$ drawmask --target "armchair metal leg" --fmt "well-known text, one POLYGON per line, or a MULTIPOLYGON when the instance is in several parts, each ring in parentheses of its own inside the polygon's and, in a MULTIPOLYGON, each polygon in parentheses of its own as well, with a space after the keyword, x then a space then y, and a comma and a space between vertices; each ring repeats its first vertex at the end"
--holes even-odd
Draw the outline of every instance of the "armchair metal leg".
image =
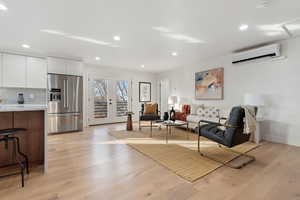
POLYGON ((139 119, 139 130, 141 130, 141 121, 139 119))
POLYGON ((223 147, 221 144, 220 147, 221 148, 227 151, 232 152, 236 154, 238 154, 238 156, 233 159, 235 159, 242 156, 249 158, 249 161, 248 161, 237 167, 236 167, 237 169, 241 168, 246 165, 254 161, 255 161, 255 157, 247 154, 247 153, 240 152, 232 149, 230 148, 223 147))
POLYGON ((247 154, 246 153, 242 153, 229 148, 223 148, 222 145, 218 144, 219 147, 224 149, 225 150, 238 154, 238 156, 234 158, 233 159, 226 162, 221 161, 209 156, 202 153, 200 147, 201 142, 200 141, 201 134, 200 133, 200 129, 199 127, 198 142, 198 151, 200 155, 214 161, 231 168, 238 169, 239 169, 248 164, 254 161, 255 161, 255 157, 247 154), (249 161, 246 162, 240 165, 236 166, 231 165, 228 163, 235 159, 242 156, 244 156, 249 158, 249 161))
POLYGON ((152 127, 153 123, 151 119, 150 124, 150 136, 152 139, 152 127))

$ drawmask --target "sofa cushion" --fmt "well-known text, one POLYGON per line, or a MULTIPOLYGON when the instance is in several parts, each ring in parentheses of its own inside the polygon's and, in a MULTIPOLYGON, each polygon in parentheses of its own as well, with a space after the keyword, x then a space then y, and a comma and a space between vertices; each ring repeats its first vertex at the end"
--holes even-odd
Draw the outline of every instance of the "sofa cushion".
POLYGON ((196 114, 204 118, 219 118, 219 109, 215 107, 211 106, 207 107, 203 106, 204 107, 200 107, 197 109, 197 113, 196 114))
POLYGON ((187 121, 193 123, 197 123, 201 120, 205 120, 209 121, 218 122, 219 119, 217 118, 208 118, 210 117, 205 118, 198 115, 188 115, 187 117, 187 121))
POLYGON ((202 106, 204 105, 192 104, 191 105, 191 110, 190 114, 195 115, 197 114, 197 109, 201 106, 202 106))
POLYGON ((191 115, 193 114, 187 116, 187 121, 189 122, 198 123, 201 119, 201 117, 197 115, 191 115))
POLYGON ((218 126, 212 124, 208 124, 208 125, 201 126, 200 131, 201 132, 201 136, 203 136, 211 140, 224 145, 226 146, 230 146, 230 143, 225 136, 225 131, 218 128, 218 126))

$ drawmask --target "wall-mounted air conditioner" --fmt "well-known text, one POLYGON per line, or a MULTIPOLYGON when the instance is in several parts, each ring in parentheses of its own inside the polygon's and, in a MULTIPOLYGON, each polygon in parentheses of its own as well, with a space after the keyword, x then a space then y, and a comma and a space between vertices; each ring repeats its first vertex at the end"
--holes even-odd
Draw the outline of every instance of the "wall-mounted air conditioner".
POLYGON ((237 53, 234 54, 233 57, 232 63, 234 64, 251 61, 264 58, 275 58, 280 57, 281 53, 280 52, 280 44, 271 44, 273 45, 269 45, 257 48, 244 51, 237 53))

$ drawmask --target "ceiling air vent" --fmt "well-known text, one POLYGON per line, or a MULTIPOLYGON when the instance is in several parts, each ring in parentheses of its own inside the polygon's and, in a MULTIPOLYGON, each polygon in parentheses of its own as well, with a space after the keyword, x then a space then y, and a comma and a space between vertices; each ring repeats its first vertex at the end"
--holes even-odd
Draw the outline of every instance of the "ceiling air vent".
POLYGON ((240 63, 247 62, 264 58, 273 58, 280 57, 280 44, 271 44, 273 45, 269 45, 245 51, 240 52, 233 55, 232 63, 235 64, 240 63))

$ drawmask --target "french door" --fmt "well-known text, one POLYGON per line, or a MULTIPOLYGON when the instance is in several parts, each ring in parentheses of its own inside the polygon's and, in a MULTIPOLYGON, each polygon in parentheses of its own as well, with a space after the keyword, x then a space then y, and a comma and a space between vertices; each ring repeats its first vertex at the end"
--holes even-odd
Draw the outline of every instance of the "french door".
POLYGON ((88 100, 89 106, 89 118, 88 116, 89 125, 93 125, 109 123, 123 122, 126 121, 127 117, 126 113, 128 112, 130 104, 131 98, 131 81, 125 80, 117 80, 101 78, 89 78, 89 102, 88 100))

